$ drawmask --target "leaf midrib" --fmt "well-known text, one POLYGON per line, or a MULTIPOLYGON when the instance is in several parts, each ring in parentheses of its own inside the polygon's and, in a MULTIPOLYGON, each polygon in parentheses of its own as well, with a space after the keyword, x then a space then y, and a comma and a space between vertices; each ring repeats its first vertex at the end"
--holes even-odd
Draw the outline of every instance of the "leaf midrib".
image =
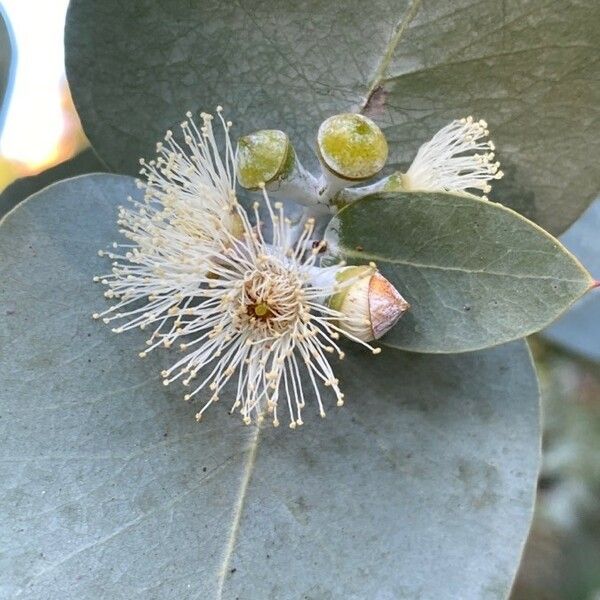
POLYGON ((353 258, 366 259, 392 264, 396 264, 421 269, 458 272, 469 274, 479 274, 517 279, 550 280, 571 283, 584 283, 584 278, 573 279, 547 275, 538 275, 519 273, 513 273, 498 271, 479 269, 471 269, 464 267, 456 267, 422 263, 401 259, 395 259, 363 251, 359 252, 344 248, 344 256, 353 258))
POLYGON ((229 567, 234 551, 249 486, 256 461, 257 452, 259 443, 261 427, 259 423, 255 429, 254 437, 251 439, 243 474, 240 483, 239 493, 232 514, 232 524, 226 546, 221 567, 218 573, 217 592, 216 600, 222 600, 229 567))
POLYGON ((386 74, 395 52, 403 36, 406 29, 416 15, 420 7, 422 0, 411 0, 407 8, 394 27, 393 33, 377 66, 372 80, 369 85, 367 94, 362 105, 361 110, 367 106, 371 97, 384 78, 386 74))

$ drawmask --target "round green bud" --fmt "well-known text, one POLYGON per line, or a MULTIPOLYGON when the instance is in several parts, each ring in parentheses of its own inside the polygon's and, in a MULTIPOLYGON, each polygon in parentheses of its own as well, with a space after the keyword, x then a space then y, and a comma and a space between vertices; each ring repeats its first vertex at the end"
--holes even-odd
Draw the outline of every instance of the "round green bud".
POLYGON ((241 186, 247 189, 257 190, 262 182, 266 185, 275 180, 284 179, 292 170, 294 163, 294 152, 287 135, 283 131, 277 130, 260 130, 239 139, 236 156, 237 177, 241 186))
POLYGON ((319 128, 317 139, 318 148, 322 162, 329 170, 342 179, 358 181, 370 178, 379 172, 385 164, 388 154, 388 148, 386 139, 380 128, 370 119, 362 115, 351 113, 346 113, 333 116, 325 120, 319 128))

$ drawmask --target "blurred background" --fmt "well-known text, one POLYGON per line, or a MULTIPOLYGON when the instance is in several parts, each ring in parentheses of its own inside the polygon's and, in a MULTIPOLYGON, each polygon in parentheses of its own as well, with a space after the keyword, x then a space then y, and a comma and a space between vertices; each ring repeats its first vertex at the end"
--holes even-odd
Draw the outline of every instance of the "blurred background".
POLYGON ((5 19, 4 51, 10 45, 11 61, 3 61, 7 72, 5 97, 0 114, 0 191, 17 178, 34 175, 70 158, 84 149, 87 144, 70 96, 64 73, 64 59, 62 35, 68 0, 0 0, 5 19))
MULTIPOLYGON (((549 331, 530 340, 542 387, 544 422, 544 460, 534 522, 511 600, 600 600, 600 368, 600 294, 585 299, 549 331)), ((73 105, 64 74, 62 34, 68 0, 0 0, 0 86, 0 216, 22 198, 54 181, 81 173, 106 170, 89 147, 73 105)), ((600 280, 600 200, 562 237, 563 241, 600 280)))

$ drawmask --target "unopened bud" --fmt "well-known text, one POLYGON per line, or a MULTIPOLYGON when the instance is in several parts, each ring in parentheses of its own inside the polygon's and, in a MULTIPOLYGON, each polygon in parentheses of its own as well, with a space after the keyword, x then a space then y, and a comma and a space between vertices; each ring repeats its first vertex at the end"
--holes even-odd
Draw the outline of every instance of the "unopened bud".
POLYGON ((350 334, 366 342, 378 339, 388 332, 410 307, 408 303, 388 280, 372 267, 368 266, 354 266, 345 268, 338 273, 336 277, 339 284, 353 280, 350 284, 344 287, 330 299, 330 307, 344 314, 345 319, 340 319, 340 327, 350 334))
POLYGON ((351 113, 346 113, 333 116, 325 120, 321 125, 318 132, 317 141, 320 159, 324 166, 334 175, 346 181, 359 182, 372 177, 378 173, 384 166, 388 155, 388 148, 386 139, 380 128, 370 119, 362 115, 351 113))

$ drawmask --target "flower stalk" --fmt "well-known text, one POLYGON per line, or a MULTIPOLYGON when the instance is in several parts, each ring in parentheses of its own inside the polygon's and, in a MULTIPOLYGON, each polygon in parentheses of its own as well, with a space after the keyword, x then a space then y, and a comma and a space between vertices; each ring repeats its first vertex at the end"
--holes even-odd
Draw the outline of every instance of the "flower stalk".
POLYGON ((317 179, 303 167, 287 135, 280 130, 261 130, 239 138, 236 154, 238 181, 244 189, 257 191, 263 183, 272 198, 279 198, 293 201, 301 205, 314 208, 314 212, 324 214, 330 212, 327 203, 323 201, 319 193, 320 187, 317 179))

